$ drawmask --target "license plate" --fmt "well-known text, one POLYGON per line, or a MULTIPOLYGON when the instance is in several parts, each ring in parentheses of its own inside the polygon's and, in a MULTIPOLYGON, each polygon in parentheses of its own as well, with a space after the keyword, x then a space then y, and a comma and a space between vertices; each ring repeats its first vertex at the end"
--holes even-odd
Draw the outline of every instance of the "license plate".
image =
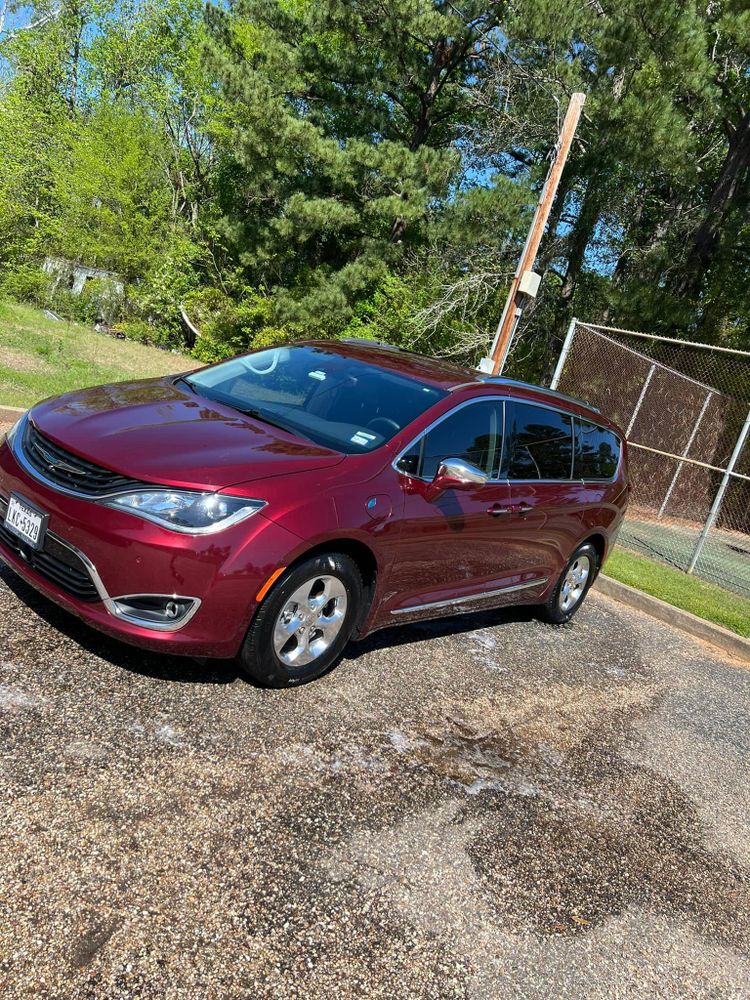
POLYGON ((4 523, 6 528, 33 548, 38 550, 42 548, 49 517, 24 499, 12 493, 9 500, 4 523))

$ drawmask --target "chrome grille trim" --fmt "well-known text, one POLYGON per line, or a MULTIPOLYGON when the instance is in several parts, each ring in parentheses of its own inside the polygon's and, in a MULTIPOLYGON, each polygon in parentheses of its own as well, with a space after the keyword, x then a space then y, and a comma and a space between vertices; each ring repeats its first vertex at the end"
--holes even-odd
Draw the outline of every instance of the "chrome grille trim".
POLYGON ((153 489, 153 484, 129 478, 90 462, 68 451, 50 440, 35 427, 27 414, 22 419, 12 447, 14 456, 22 467, 31 477, 57 492, 83 499, 92 500, 105 499, 133 489, 153 489))

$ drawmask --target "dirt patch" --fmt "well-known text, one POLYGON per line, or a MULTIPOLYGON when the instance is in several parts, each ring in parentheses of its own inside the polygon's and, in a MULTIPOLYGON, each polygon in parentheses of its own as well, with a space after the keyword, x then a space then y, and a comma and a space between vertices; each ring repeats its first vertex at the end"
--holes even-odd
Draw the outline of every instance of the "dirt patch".
POLYGON ((30 374, 46 374, 53 371, 52 365, 41 357, 33 355, 5 346, 0 346, 0 365, 21 373, 30 374))

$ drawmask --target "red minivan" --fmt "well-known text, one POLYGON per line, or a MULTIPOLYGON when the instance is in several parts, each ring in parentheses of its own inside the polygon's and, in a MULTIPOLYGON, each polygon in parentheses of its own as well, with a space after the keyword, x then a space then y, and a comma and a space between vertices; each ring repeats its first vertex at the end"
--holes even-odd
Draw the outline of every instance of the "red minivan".
POLYGON ((152 650, 203 657, 234 657, 253 680, 278 688, 314 679, 334 665, 349 640, 396 623, 517 603, 537 605, 549 622, 566 623, 579 607, 621 525, 628 492, 625 439, 621 431, 597 411, 574 398, 370 342, 305 342, 262 350, 183 375, 85 389, 40 403, 20 419, 0 447, 0 555, 23 579, 97 629, 152 650))

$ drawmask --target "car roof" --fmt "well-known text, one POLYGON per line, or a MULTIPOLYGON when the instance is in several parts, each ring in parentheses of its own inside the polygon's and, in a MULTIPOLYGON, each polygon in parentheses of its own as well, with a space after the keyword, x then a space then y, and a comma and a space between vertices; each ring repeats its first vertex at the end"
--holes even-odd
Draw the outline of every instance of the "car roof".
POLYGON ((511 395, 530 401, 547 402, 551 405, 569 404, 563 408, 586 414, 597 422, 616 426, 604 418, 596 407, 580 399, 534 384, 491 375, 441 359, 437 359, 380 342, 353 338, 346 338, 341 340, 305 342, 350 357, 417 380, 448 392, 455 392, 459 390, 490 389, 497 391, 499 395, 511 395))

